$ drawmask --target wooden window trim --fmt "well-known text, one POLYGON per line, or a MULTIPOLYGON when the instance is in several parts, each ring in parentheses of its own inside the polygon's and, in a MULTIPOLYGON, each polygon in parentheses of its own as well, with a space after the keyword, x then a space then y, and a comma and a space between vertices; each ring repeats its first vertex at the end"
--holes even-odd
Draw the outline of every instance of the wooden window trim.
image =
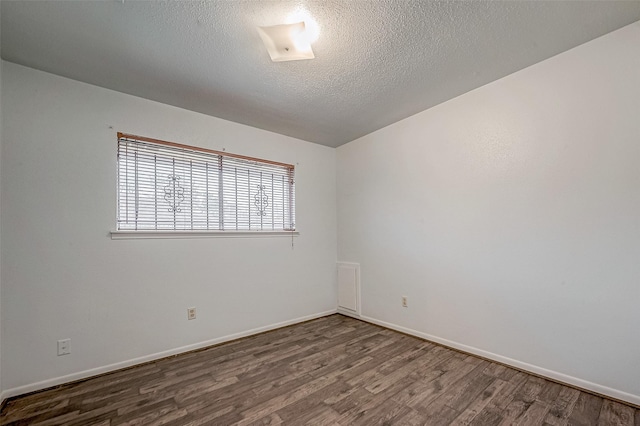
POLYGON ((222 151, 213 150, 205 148, 197 147, 156 139, 140 136, 119 132, 117 134, 118 139, 128 139, 146 142, 193 151, 202 152, 223 156, 241 159, 249 161, 254 161, 262 163, 270 164, 287 168, 293 171, 294 169, 294 165, 252 157, 229 153, 222 151))

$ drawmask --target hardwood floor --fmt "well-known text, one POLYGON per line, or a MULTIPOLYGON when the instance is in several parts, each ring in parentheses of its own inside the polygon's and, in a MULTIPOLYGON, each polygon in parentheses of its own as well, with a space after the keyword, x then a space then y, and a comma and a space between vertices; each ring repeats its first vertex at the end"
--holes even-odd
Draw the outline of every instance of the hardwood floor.
POLYGON ((516 425, 617 425, 640 426, 640 412, 630 406, 595 396, 415 338, 339 315, 335 315, 198 351, 185 354, 49 390, 9 400, 2 412, 1 425, 61 425, 278 425, 516 425))

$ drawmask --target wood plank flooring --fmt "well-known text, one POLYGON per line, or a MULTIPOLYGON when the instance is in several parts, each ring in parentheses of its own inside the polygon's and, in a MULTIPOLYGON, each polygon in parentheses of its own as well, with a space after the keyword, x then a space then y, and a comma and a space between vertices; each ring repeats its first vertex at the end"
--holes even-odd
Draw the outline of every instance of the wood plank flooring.
POLYGON ((640 426, 640 409, 598 397, 440 346, 340 315, 327 317, 202 350, 165 359, 45 391, 9 400, 1 414, 1 425, 279 425, 615 425, 640 426))

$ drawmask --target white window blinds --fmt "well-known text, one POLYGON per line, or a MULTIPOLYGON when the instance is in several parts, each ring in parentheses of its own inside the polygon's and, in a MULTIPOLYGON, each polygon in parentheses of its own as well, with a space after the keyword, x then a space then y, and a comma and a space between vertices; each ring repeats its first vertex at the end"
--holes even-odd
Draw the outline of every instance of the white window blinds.
POLYGON ((118 195, 117 230, 163 230, 268 231, 295 231, 295 209, 294 166, 280 163, 118 133, 118 195))

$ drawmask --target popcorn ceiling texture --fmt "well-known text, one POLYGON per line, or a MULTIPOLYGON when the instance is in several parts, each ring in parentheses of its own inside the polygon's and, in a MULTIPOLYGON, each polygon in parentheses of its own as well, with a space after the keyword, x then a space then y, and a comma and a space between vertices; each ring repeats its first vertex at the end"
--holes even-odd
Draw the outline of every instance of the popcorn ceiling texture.
POLYGON ((340 145, 640 19, 640 2, 553 2, 537 1, 499 2, 485 1, 461 2, 405 1, 401 0, 357 1, 324 0, 320 1, 216 1, 164 2, 113 1, 91 2, 25 2, 1 1, 2 59, 107 88, 329 146, 340 145), (255 27, 280 24, 296 9, 307 10, 320 25, 320 37, 313 45, 316 60, 272 63, 255 27))

